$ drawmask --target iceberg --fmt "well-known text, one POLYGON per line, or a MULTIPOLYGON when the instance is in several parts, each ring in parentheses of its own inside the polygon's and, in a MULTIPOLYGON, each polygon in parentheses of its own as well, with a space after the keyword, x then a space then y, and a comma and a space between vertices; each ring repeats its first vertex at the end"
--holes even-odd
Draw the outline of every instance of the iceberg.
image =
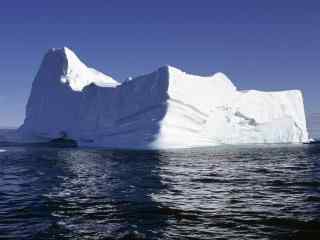
POLYGON ((253 90, 240 91, 224 73, 217 73, 211 76, 199 76, 186 73, 172 66, 164 66, 149 74, 133 78, 123 82, 119 82, 104 74, 87 66, 67 47, 60 49, 51 49, 45 56, 33 83, 31 92, 26 109, 26 116, 23 124, 18 131, 20 136, 26 141, 34 142, 48 141, 65 136, 76 141, 81 146, 88 146, 116 148, 154 149, 211 146, 226 144, 292 143, 300 143, 308 141, 308 134, 302 93, 298 90, 271 92, 265 92, 253 90))

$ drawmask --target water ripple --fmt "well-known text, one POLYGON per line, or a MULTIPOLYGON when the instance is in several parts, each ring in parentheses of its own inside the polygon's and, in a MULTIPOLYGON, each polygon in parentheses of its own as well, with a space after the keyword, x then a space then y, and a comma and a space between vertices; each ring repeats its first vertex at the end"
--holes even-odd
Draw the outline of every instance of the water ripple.
POLYGON ((87 149, 57 149, 12 147, 0 155, 0 239, 153 239, 295 239, 317 239, 320 234, 320 146, 276 146, 226 147, 161 151, 119 151, 87 149))

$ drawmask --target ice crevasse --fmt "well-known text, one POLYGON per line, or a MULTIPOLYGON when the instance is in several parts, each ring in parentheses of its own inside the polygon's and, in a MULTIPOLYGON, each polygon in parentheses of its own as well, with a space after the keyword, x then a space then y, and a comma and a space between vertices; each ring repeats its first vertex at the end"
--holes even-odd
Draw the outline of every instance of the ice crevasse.
POLYGON ((25 121, 18 131, 24 140, 32 142, 45 141, 61 137, 62 133, 77 141, 80 146, 92 146, 116 148, 178 148, 204 146, 213 146, 223 144, 293 143, 300 143, 308 140, 308 135, 302 93, 298 90, 271 92, 265 92, 253 90, 239 91, 227 76, 222 73, 217 73, 211 76, 200 76, 189 74, 171 66, 164 66, 149 74, 143 75, 121 83, 98 71, 88 67, 68 48, 49 50, 45 56, 33 83, 30 97, 27 104, 25 121))

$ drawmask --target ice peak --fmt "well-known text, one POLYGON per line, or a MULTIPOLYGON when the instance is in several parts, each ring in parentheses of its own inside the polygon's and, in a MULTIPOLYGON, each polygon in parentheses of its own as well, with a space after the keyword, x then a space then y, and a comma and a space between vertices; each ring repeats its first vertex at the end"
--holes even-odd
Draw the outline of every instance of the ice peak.
POLYGON ((172 76, 180 73, 183 73, 183 71, 173 66, 169 65, 165 65, 161 67, 157 70, 161 71, 165 71, 168 75, 168 76, 172 76))
POLYGON ((62 49, 64 54, 65 54, 66 59, 67 59, 69 64, 78 64, 85 65, 73 51, 67 47, 63 47, 63 49, 62 49))
POLYGON ((169 71, 178 71, 182 72, 182 70, 174 66, 170 65, 164 65, 158 68, 159 70, 163 69, 169 71))
POLYGON ((66 56, 65 54, 68 52, 72 52, 74 54, 72 50, 67 47, 63 47, 61 48, 50 48, 47 52, 47 54, 51 54, 53 53, 58 55, 65 55, 65 58, 66 56))
POLYGON ((53 48, 49 49, 48 53, 47 54, 51 56, 56 56, 60 57, 68 62, 68 64, 72 63, 76 63, 78 64, 80 63, 84 65, 77 55, 76 55, 74 51, 67 47, 62 47, 64 48, 53 48))
POLYGON ((62 48, 64 52, 70 52, 74 54, 74 52, 69 48, 65 46, 62 48))
POLYGON ((218 72, 214 74, 213 77, 226 80, 231 80, 229 78, 225 73, 221 72, 218 72))
POLYGON ((170 65, 166 65, 167 69, 171 70, 172 71, 182 71, 182 70, 174 66, 170 65))
POLYGON ((235 90, 236 90, 236 87, 227 75, 221 72, 218 72, 216 73, 211 77, 217 81, 222 82, 223 82, 227 83, 229 86, 235 90))
POLYGON ((102 73, 94 69, 90 68, 84 63, 80 59, 71 49, 67 47, 62 48, 54 48, 50 49, 45 58, 46 65, 50 70, 55 69, 54 71, 58 71, 60 75, 60 82, 63 84, 69 85, 72 90, 77 91, 81 91, 87 86, 94 84, 101 87, 114 87, 120 84, 109 76, 102 73))

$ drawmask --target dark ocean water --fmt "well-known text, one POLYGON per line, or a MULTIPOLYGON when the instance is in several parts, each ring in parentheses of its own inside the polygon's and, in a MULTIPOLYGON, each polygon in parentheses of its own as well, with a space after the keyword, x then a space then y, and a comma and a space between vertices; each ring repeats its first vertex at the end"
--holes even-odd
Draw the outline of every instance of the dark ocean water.
POLYGON ((243 147, 225 147, 164 151, 120 151, 85 149, 60 149, 21 147, 4 148, 8 151, 0 153, 0 239, 60 239, 218 239, 320 239, 320 145, 277 145, 273 146, 243 147))

